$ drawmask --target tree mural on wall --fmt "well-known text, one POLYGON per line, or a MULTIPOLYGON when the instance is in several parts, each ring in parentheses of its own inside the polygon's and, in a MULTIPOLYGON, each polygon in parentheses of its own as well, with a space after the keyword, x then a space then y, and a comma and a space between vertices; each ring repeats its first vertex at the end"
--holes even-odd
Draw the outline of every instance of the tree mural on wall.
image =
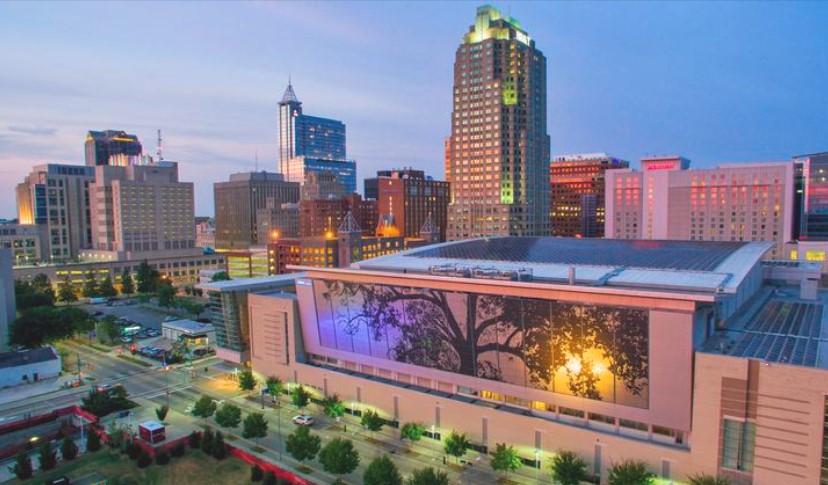
POLYGON ((332 319, 337 328, 351 338, 351 345, 336 344, 339 349, 357 351, 355 341, 365 339, 371 353, 384 352, 383 357, 411 364, 552 391, 555 375, 564 375, 567 389, 557 391, 592 399, 604 399, 597 385, 603 372, 609 372, 634 396, 640 396, 646 391, 648 370, 647 333, 647 312, 642 310, 616 307, 576 305, 562 302, 469 293, 454 293, 431 289, 408 288, 327 280, 323 284, 322 297, 332 309, 332 319))

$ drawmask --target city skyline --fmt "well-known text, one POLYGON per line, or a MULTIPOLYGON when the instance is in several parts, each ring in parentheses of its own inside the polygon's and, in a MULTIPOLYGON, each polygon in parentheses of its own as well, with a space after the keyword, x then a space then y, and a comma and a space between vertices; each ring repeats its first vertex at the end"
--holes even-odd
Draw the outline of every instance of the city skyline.
MULTIPOLYGON (((181 180, 196 183, 196 214, 213 214, 212 184, 236 172, 254 169, 257 152, 259 170, 276 171, 278 164, 278 104, 289 76, 299 97, 316 113, 342 120, 348 125, 349 157, 357 160, 359 181, 383 169, 415 166, 438 178, 443 178, 443 143, 450 124, 453 56, 461 35, 481 2, 439 4, 349 4, 283 3, 205 4, 196 9, 187 4, 119 4, 117 9, 100 8, 102 4, 4 3, 0 8, 0 38, 6 47, 0 55, 4 75, 0 82, 0 217, 16 217, 13 186, 36 164, 56 162, 84 163, 84 137, 89 130, 121 130, 139 135, 146 152, 154 153, 157 128, 164 132, 166 159, 180 162, 181 180), (125 56, 134 62, 105 62, 125 56), (135 28, 123 28, 124 18, 135 24, 135 28)), ((518 18, 548 58, 547 106, 552 155, 604 151, 634 161, 652 154, 680 153, 692 159, 694 168, 735 161, 786 160, 797 154, 825 151, 828 93, 819 83, 828 73, 828 39, 819 34, 819 25, 828 18, 828 7, 820 4, 597 4, 492 2, 495 7, 518 18)))

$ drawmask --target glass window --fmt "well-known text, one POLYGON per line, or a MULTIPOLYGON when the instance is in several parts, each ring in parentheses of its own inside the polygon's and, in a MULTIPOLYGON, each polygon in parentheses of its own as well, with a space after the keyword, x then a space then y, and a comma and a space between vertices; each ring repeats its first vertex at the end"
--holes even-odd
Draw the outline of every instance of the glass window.
POLYGON ((755 424, 751 423, 725 419, 723 424, 722 449, 722 461, 721 466, 724 468, 750 472, 753 468, 753 464, 755 441, 755 424))

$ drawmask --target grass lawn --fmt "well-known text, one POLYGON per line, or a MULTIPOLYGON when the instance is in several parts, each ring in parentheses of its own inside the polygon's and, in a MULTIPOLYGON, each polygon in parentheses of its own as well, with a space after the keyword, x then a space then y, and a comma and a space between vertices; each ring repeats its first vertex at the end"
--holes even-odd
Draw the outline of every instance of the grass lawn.
POLYGON ((113 456, 107 448, 90 455, 85 455, 71 462, 61 462, 58 468, 47 473, 36 473, 31 479, 24 481, 15 479, 6 483, 15 485, 23 483, 27 484, 34 483, 41 484, 50 479, 66 475, 74 479, 96 471, 108 479, 108 485, 199 485, 212 483, 237 484, 249 482, 250 470, 248 465, 237 458, 229 457, 219 461, 205 455, 201 451, 188 449, 183 458, 172 458, 169 464, 161 466, 154 463, 143 470, 138 468, 136 464, 125 455, 113 456))

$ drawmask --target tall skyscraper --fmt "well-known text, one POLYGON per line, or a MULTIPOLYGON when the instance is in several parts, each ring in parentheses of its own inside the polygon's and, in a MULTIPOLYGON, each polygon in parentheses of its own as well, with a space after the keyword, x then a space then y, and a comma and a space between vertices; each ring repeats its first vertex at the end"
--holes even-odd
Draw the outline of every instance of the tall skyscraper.
POLYGON ((606 238, 627 239, 709 241, 770 241, 776 244, 768 255, 775 259, 782 257, 786 243, 791 240, 794 205, 793 201, 794 165, 792 161, 725 165, 716 168, 689 170, 690 160, 677 156, 642 158, 640 172, 628 169, 610 170, 606 172, 606 211, 605 234, 606 238))
POLYGON ((601 153, 588 154, 566 155, 555 157, 551 164, 550 171, 551 203, 551 232, 553 236, 576 237, 604 237, 605 203, 605 171, 613 169, 629 168, 629 162, 601 153))
POLYGON ((229 181, 216 183, 214 187, 214 194, 216 221, 216 247, 223 249, 246 249, 259 240, 257 214, 259 210, 271 207, 279 207, 285 203, 298 203, 300 194, 300 183, 286 181, 282 174, 262 172, 232 174, 229 181))
POLYGON ((537 236, 549 234, 550 189, 548 184, 550 144, 546 120, 546 58, 516 19, 503 17, 497 9, 487 5, 478 8, 476 20, 457 49, 454 67, 454 87, 451 137, 447 144, 448 158, 446 178, 451 186, 448 227, 449 239, 454 240, 480 236, 501 235, 537 236))
POLYGON ((818 241, 828 241, 828 152, 814 154, 794 156, 796 172, 797 193, 795 195, 796 205, 794 235, 794 239, 818 241))
POLYGON ((194 185, 190 182, 180 182, 178 178, 178 163, 164 161, 145 165, 115 166, 100 166, 96 168, 95 181, 89 188, 89 194, 93 232, 92 247, 101 258, 104 252, 118 260, 192 254, 195 246, 194 185))
POLYGON ((286 176, 289 181, 303 181, 292 179, 289 174, 289 161, 297 157, 305 157, 329 160, 346 160, 346 131, 345 124, 338 120, 324 118, 303 114, 302 104, 296 96, 291 84, 289 84, 279 104, 280 141, 280 172, 286 176))
POLYGON ((123 131, 108 130, 104 131, 89 131, 85 143, 86 166, 113 165, 124 165, 137 163, 141 159, 142 151, 142 146, 137 136, 129 134, 123 131))
POLYGON ((42 255, 52 261, 66 261, 77 257, 82 249, 90 248, 92 238, 92 228, 89 199, 89 185, 95 181, 95 167, 58 164, 36 165, 23 182, 16 187, 19 222, 25 225, 36 224, 44 228, 42 242, 43 246, 42 255))

